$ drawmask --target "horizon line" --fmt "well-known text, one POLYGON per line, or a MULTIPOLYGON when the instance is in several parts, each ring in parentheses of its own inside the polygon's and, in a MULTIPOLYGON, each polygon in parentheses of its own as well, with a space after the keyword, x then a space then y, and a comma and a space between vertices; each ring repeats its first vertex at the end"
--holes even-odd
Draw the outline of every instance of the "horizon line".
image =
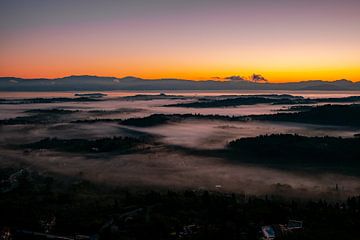
POLYGON ((270 84, 275 83, 275 84, 282 83, 296 83, 314 81, 332 82, 341 81, 348 81, 354 83, 360 82, 360 80, 353 80, 344 78, 328 80, 326 79, 312 79, 293 81, 278 81, 268 80, 265 82, 259 82, 243 79, 245 80, 234 80, 218 77, 214 77, 198 79, 192 79, 172 77, 149 78, 144 78, 132 75, 122 76, 121 77, 115 76, 92 75, 90 74, 69 74, 71 75, 66 75, 59 77, 28 77, 6 76, 0 76, 0 78, 14 78, 28 80, 37 80, 41 79, 46 80, 56 80, 64 78, 73 77, 87 77, 110 78, 118 79, 131 78, 135 78, 143 80, 170 80, 193 81, 200 82, 205 81, 228 82, 249 82, 262 84, 266 84, 266 83, 270 84))

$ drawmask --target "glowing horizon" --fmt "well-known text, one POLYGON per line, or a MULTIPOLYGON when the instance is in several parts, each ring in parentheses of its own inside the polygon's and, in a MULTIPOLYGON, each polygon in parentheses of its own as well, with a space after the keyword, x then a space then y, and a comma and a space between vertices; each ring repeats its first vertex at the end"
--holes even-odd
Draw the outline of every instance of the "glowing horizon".
POLYGON ((0 76, 10 76, 26 78, 57 78, 72 75, 90 75, 120 77, 135 76, 146 79, 173 78, 197 80, 210 80, 214 77, 225 77, 235 75, 248 76, 254 73, 261 74, 271 82, 286 82, 310 80, 329 80, 347 79, 360 82, 360 1, 352 0, 337 1, 333 0, 301 1, 232 0, 218 1, 213 0, 175 1, 156 0, 152 1, 129 0, 117 1, 52 1, 27 1, 5 0, 0 3, 0 76))

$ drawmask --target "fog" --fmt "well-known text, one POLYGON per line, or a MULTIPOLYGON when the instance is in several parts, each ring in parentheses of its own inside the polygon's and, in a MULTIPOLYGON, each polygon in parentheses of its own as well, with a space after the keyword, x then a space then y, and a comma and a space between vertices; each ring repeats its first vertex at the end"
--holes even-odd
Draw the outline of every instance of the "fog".
POLYGON ((326 173, 316 174, 304 171, 295 172, 252 165, 229 163, 221 159, 204 157, 198 157, 157 149, 157 151, 145 154, 136 154, 117 156, 90 156, 76 155, 47 151, 38 151, 25 156, 8 150, 2 152, 1 161, 18 161, 33 168, 73 177, 78 177, 99 183, 103 183, 123 187, 138 187, 205 190, 229 191, 250 194, 279 194, 287 196, 316 197, 322 196, 339 198, 358 193, 360 189, 360 180, 356 177, 326 173), (336 183, 342 191, 335 191, 336 183))
POLYGON ((247 137, 254 137, 259 135, 263 135, 276 133, 293 134, 297 134, 307 136, 331 136, 352 137, 354 134, 354 129, 337 127, 335 126, 323 126, 307 124, 286 123, 255 122, 232 122, 212 120, 187 120, 177 123, 172 123, 159 126, 146 128, 133 127, 129 128, 131 129, 161 136, 161 141, 168 144, 177 145, 194 148, 207 149, 222 148, 230 141, 238 138, 247 137))
POLYGON ((76 120, 99 119, 123 119, 147 116, 156 113, 191 113, 229 115, 242 115, 271 113, 290 106, 260 104, 240 107, 199 109, 189 108, 163 107, 164 105, 195 100, 192 96, 184 100, 165 99, 149 100, 126 100, 116 95, 116 98, 108 98, 102 101, 92 102, 75 102, 39 104, 0 104, 1 120, 22 116, 32 116, 40 113, 30 113, 26 110, 37 109, 66 109, 75 111, 58 115, 55 122, 43 124, 0 125, 0 164, 18 164, 42 171, 86 179, 92 181, 122 187, 137 187, 175 189, 184 188, 239 192, 250 194, 278 194, 307 197, 320 196, 343 197, 360 193, 360 178, 346 174, 335 169, 318 171, 311 169, 289 169, 268 165, 254 164, 230 161, 221 158, 195 155, 170 147, 177 146, 193 149, 224 149, 229 141, 240 138, 276 133, 288 133, 309 136, 334 136, 351 137, 360 129, 306 124, 259 122, 253 121, 245 122, 210 120, 186 120, 168 123, 153 127, 134 127, 124 126, 116 122, 71 123, 76 120), (8 148, 11 146, 34 142, 49 137, 68 139, 80 138, 87 139, 105 138, 114 136, 128 136, 133 137, 152 136, 156 141, 148 152, 141 152, 130 154, 114 154, 108 153, 86 154, 60 152, 42 149, 26 152, 22 149, 8 148), (335 184, 339 186, 340 192, 335 192, 335 184))

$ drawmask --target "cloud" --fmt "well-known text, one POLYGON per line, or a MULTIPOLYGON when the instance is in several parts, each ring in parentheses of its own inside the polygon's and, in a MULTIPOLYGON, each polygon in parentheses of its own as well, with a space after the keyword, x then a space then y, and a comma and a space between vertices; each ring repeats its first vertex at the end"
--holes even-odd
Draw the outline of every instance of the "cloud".
POLYGON ((257 74, 253 73, 252 75, 248 77, 244 77, 239 75, 235 75, 226 77, 223 79, 234 81, 244 81, 261 82, 268 82, 268 80, 260 74, 257 74))
POLYGON ((260 74, 255 74, 255 73, 251 75, 249 79, 251 80, 249 81, 258 82, 268 82, 268 80, 260 74))
POLYGON ((225 77, 224 79, 230 80, 233 81, 247 81, 246 78, 243 77, 238 75, 232 75, 234 76, 225 77))

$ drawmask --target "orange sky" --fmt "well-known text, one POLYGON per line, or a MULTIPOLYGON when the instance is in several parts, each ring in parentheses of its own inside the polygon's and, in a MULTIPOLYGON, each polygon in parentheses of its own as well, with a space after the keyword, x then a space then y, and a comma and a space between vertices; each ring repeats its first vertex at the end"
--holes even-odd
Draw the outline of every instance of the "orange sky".
POLYGON ((355 81, 360 81, 360 1, 347 0, 343 1, 326 0, 310 1, 275 1, 271 3, 264 0, 246 1, 237 1, 227 0, 221 3, 209 0, 205 3, 201 0, 177 2, 157 0, 151 4, 140 1, 76 1, 45 1, 35 0, 30 3, 15 0, 1 2, 0 11, 0 76, 12 76, 28 78, 46 77, 53 78, 71 75, 92 75, 122 77, 130 75, 145 78, 180 78, 201 80, 234 75, 248 76, 254 73, 261 74, 272 82, 284 82, 316 79, 333 80, 346 78, 355 81))

